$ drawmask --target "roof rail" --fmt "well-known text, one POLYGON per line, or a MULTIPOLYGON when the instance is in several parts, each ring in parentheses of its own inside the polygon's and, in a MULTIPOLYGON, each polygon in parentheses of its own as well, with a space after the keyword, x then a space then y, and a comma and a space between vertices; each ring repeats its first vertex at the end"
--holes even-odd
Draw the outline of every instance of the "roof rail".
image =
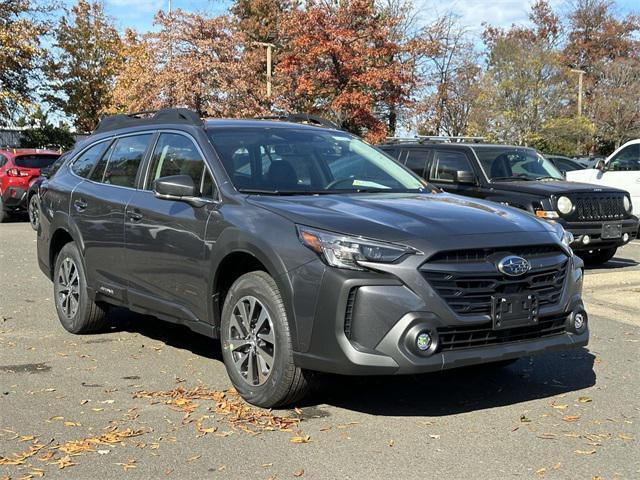
POLYGON ((170 124, 181 123, 189 124, 197 126, 202 126, 203 122, 197 112, 186 108, 168 108, 152 111, 146 111, 131 113, 111 115, 102 117, 93 133, 101 133, 107 131, 128 127, 166 123, 170 124))
POLYGON ((319 116, 303 113, 297 113, 293 114, 287 114, 267 116, 256 117, 257 119, 268 120, 277 120, 312 125, 334 129, 341 130, 341 126, 330 120, 319 116))
POLYGON ((387 137, 387 141, 390 143, 404 143, 408 142, 423 143, 480 143, 484 141, 486 137, 464 136, 425 136, 420 135, 413 137, 387 137))

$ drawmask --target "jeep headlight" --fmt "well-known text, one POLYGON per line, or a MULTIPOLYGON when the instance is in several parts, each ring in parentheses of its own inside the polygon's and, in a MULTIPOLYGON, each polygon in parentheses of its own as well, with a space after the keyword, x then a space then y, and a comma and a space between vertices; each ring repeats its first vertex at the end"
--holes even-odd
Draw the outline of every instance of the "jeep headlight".
POLYGON ((624 208, 628 214, 632 212, 632 203, 630 198, 626 195, 625 195, 623 200, 624 208))
POLYGON ((410 247, 356 237, 343 235, 298 225, 297 229, 299 238, 304 245, 320 255, 327 264, 334 267, 356 270, 366 270, 358 262, 391 263, 408 254, 418 252, 410 247))
POLYGON ((573 208, 573 204, 571 200, 567 197, 566 196, 562 196, 557 199, 556 205, 559 212, 565 215, 569 214, 572 212, 573 208))

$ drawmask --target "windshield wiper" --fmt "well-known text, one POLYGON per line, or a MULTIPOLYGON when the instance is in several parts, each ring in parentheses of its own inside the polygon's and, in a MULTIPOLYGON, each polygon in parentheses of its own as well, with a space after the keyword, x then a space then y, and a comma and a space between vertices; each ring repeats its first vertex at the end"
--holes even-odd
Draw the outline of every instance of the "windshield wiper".
POLYGON ((534 181, 537 179, 526 177, 515 177, 512 176, 508 177, 492 177, 491 180, 494 181, 534 181))
POLYGON ((279 190, 257 189, 245 189, 241 188, 237 190, 241 193, 261 195, 274 195, 278 196, 297 195, 314 195, 331 194, 336 192, 334 191, 325 191, 327 190, 316 191, 302 190, 304 191, 286 190, 279 190))
POLYGON ((561 181, 564 179, 556 178, 558 177, 548 176, 539 176, 541 177, 537 177, 536 180, 552 180, 561 181))

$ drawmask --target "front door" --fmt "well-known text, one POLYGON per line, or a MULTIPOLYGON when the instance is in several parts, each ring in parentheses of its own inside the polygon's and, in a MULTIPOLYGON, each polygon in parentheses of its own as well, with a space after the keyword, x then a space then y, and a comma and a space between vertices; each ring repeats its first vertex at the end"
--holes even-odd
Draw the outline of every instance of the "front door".
POLYGON ((148 175, 141 188, 135 192, 126 209, 126 261, 129 273, 129 299, 133 307, 138 306, 155 312, 161 317, 178 320, 206 321, 208 304, 211 299, 208 289, 209 271, 209 258, 204 241, 208 222, 218 219, 215 186, 198 147, 191 138, 181 133, 163 132, 159 136, 149 161, 148 175), (198 195, 211 201, 204 206, 197 207, 185 202, 157 198, 152 191, 154 180, 171 175, 190 175, 199 189, 198 195))
POLYGON ((631 144, 622 149, 611 158, 607 164, 604 172, 595 169, 595 183, 625 190, 630 193, 633 206, 634 215, 640 215, 640 144, 631 144))

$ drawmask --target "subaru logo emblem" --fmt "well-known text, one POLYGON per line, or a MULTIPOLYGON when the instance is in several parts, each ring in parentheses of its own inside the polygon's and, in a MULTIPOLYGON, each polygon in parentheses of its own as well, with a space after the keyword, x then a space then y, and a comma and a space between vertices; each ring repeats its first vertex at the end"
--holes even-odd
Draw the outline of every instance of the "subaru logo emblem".
POLYGON ((521 257, 517 256, 507 256, 499 262, 497 267, 499 271, 505 275, 510 276, 519 276, 524 274, 528 272, 531 268, 530 263, 525 259, 521 257))

